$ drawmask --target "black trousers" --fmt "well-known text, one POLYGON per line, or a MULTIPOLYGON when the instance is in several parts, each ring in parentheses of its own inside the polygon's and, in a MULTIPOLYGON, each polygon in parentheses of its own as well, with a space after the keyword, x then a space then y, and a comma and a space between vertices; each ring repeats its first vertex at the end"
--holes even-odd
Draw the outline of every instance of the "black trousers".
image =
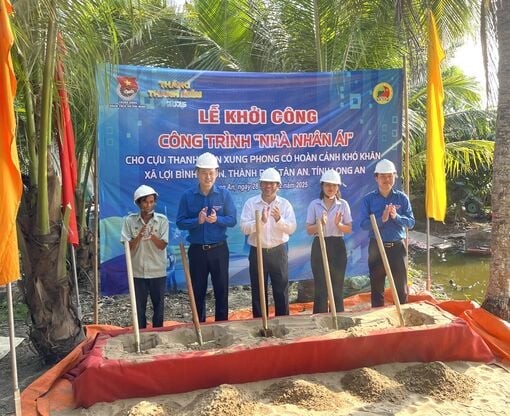
POLYGON ((188 254, 192 284, 199 318, 200 322, 205 322, 206 318, 206 296, 209 274, 211 278, 215 300, 215 321, 223 321, 228 320, 228 279, 229 257, 229 249, 227 243, 225 242, 210 249, 204 249, 203 245, 195 244, 191 244, 188 250, 188 254))
POLYGON ((147 301, 149 294, 150 296, 153 308, 153 312, 152 323, 153 327, 162 327, 164 318, 164 297, 166 286, 166 277, 161 277, 159 278, 134 278, 134 283, 135 293, 138 324, 139 328, 146 328, 147 325, 146 312, 147 301))
MULTIPOLYGON (((344 311, 343 296, 343 290, 346 266, 347 264, 347 256, 345 243, 343 237, 325 237, 326 250, 330 272, 333 295, 336 311, 340 312, 344 311)), ((313 313, 321 313, 328 312, 328 297, 326 279, 321 252, 319 238, 315 237, 312 244, 311 257, 311 266, 314 279, 314 300, 313 313)))
MULTIPOLYGON (((268 306, 268 279, 270 276, 275 307, 275 316, 289 315, 289 297, 288 292, 289 288, 288 269, 288 245, 285 243, 270 249, 262 249, 266 310, 268 306)), ((249 256, 249 269, 251 285, 253 317, 262 317, 262 312, 260 302, 260 297, 258 275, 257 252, 257 248, 251 245, 249 256)))
MULTIPOLYGON (((407 303, 408 290, 407 283, 407 272, 406 265, 407 253, 406 248, 403 242, 397 242, 391 247, 385 247, 385 250, 390 268, 395 284, 400 303, 403 304, 407 303)), ((379 251, 376 239, 370 239, 368 251, 368 260, 371 288, 371 301, 372 307, 377 307, 384 306, 384 292, 386 273, 379 251)))

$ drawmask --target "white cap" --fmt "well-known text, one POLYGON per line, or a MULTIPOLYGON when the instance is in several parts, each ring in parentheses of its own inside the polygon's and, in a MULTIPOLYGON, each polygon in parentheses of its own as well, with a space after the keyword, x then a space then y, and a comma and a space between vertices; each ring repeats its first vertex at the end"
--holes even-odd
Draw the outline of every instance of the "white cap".
POLYGON ((219 166, 217 158, 212 153, 206 152, 197 157, 196 166, 198 168, 215 169, 219 168, 219 166))
POLYGON ((342 184, 341 179, 339 173, 332 169, 329 169, 323 173, 320 179, 321 184, 323 182, 340 185, 342 184))
POLYGON ((396 174, 397 172, 394 163, 389 160, 385 159, 381 159, 376 165, 374 173, 382 173, 380 174, 388 173, 392 173, 396 174))
POLYGON ((259 181, 270 182, 276 182, 280 184, 281 184, 281 177, 278 171, 274 168, 268 168, 263 171, 260 176, 259 181))
POLYGON ((134 195, 134 202, 136 203, 138 199, 149 195, 153 195, 158 196, 158 194, 152 187, 145 185, 141 185, 135 190, 134 195))

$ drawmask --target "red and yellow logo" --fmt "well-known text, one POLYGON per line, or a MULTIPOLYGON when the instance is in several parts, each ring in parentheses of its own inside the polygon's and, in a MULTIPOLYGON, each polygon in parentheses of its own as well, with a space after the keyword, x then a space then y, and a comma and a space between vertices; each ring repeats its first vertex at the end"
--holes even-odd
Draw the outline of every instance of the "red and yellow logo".
POLYGON ((117 93, 119 97, 125 100, 130 100, 134 99, 138 91, 139 87, 136 80, 136 77, 120 76, 116 76, 118 82, 117 89, 117 93))
POLYGON ((374 89, 372 95, 375 101, 379 104, 386 104, 390 102, 392 100, 393 96, 393 90, 392 86, 388 83, 387 82, 384 82, 377 84, 374 89))

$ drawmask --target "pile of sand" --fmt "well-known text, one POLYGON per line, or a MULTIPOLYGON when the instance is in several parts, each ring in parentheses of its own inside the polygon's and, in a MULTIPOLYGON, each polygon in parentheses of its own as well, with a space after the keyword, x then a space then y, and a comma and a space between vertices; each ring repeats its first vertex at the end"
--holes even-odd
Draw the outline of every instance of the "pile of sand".
POLYGON ((167 409, 163 406, 157 403, 153 403, 149 401, 142 401, 133 407, 128 411, 127 416, 165 416, 170 414, 167 409))
POLYGON ((341 384, 345 390, 367 401, 373 402, 386 400, 395 403, 403 401, 407 395, 403 385, 389 377, 371 368, 361 368, 347 372, 341 380, 341 384))
POLYGON ((442 362, 434 362, 430 363, 423 363, 411 366, 401 371, 396 374, 396 379, 403 383, 409 391, 433 397, 439 400, 464 400, 469 399, 475 388, 475 382, 474 378, 462 374, 453 370, 442 362))
POLYGON ((179 415, 186 416, 235 416, 244 415, 249 416, 253 414, 256 406, 246 395, 236 387, 232 385, 224 384, 200 394, 197 398, 179 412, 179 415))
POLYGON ((345 404, 338 395, 323 385, 301 379, 284 379, 280 381, 272 384, 264 391, 263 396, 268 399, 275 405, 290 404, 309 410, 333 410, 341 408, 345 404))

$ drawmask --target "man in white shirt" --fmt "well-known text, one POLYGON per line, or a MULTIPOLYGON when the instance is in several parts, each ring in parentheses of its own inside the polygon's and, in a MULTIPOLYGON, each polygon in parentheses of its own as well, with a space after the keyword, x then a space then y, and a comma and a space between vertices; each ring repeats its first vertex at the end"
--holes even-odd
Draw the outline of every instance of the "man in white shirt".
POLYGON ((288 290, 289 286, 288 271, 288 243, 289 237, 296 229, 296 221, 293 208, 289 201, 276 195, 281 185, 281 176, 275 168, 269 168, 263 171, 259 179, 260 183, 261 194, 248 199, 244 205, 241 216, 240 223, 242 232, 248 236, 248 242, 250 246, 249 261, 249 268, 252 296, 252 305, 253 317, 261 317, 258 276, 257 253, 256 248, 257 246, 255 212, 259 210, 261 219, 262 246, 266 304, 268 305, 268 296, 267 292, 268 276, 271 280, 276 316, 289 315, 289 309, 288 290))

